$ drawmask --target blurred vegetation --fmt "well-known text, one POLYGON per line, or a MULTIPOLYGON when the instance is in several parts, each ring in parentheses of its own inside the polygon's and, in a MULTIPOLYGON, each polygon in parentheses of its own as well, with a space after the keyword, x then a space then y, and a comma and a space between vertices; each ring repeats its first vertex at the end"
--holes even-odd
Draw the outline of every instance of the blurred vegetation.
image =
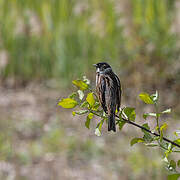
POLYGON ((120 0, 90 1, 86 0, 82 1, 68 0, 43 0, 38 1, 34 0, 13 0, 2 0, 0 3, 0 22, 0 49, 6 52, 8 61, 6 66, 1 71, 2 78, 6 78, 12 76, 17 79, 30 80, 34 78, 41 79, 55 77, 60 79, 67 84, 69 79, 75 76, 88 72, 92 64, 100 60, 106 60, 121 68, 122 72, 129 68, 131 72, 134 64, 135 63, 145 64, 149 66, 156 64, 159 65, 156 70, 160 73, 166 74, 166 67, 168 64, 178 60, 179 50, 177 47, 177 42, 178 38, 176 33, 172 31, 172 24, 174 16, 174 0, 142 0, 124 1, 120 0))

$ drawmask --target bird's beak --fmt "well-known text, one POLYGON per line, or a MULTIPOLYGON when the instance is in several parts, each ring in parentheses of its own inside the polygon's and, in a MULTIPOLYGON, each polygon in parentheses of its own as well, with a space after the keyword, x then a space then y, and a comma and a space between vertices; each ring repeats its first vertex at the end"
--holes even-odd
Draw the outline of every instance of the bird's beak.
POLYGON ((97 64, 93 64, 94 67, 97 67, 97 64))

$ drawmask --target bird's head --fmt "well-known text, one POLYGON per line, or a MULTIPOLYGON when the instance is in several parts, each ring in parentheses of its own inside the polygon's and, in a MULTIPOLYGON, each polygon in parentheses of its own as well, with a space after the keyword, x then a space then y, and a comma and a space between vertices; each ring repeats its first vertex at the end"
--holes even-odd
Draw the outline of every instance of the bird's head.
POLYGON ((104 62, 99 62, 101 63, 93 64, 96 68, 96 72, 99 73, 104 73, 105 71, 112 70, 110 65, 109 64, 104 62))

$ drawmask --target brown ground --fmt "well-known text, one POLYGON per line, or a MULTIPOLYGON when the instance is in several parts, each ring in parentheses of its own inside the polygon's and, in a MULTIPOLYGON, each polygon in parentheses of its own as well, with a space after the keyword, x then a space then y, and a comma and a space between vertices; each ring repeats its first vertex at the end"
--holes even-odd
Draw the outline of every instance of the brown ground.
MULTIPOLYGON (((154 179, 164 179, 166 175, 165 170, 162 165, 162 160, 163 155, 161 151, 154 148, 147 148, 143 145, 136 145, 130 148, 130 141, 134 136, 138 138, 138 134, 142 135, 140 130, 127 124, 122 132, 112 133, 108 133, 106 125, 104 125, 102 138, 94 135, 94 127, 98 119, 94 119, 91 125, 91 129, 87 130, 84 125, 85 117, 81 118, 78 116, 73 117, 70 110, 64 110, 56 106, 57 100, 62 94, 67 95, 67 92, 60 92, 56 88, 48 87, 42 84, 31 84, 24 88, 0 88, 0 165, 0 179, 35 180, 52 180, 61 179, 65 180, 74 179, 83 180, 87 179, 91 180, 128 179, 143 179, 147 180, 154 179)), ((139 115, 137 120, 140 124, 139 115)))

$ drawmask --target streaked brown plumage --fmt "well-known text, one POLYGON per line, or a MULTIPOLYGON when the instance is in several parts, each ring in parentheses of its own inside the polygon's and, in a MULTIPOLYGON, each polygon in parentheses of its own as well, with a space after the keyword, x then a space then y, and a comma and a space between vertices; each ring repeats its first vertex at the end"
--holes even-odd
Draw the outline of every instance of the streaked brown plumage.
POLYGON ((110 65, 106 63, 97 63, 96 65, 95 63, 96 71, 96 89, 99 100, 100 103, 102 107, 106 114, 108 114, 108 131, 114 130, 112 131, 116 132, 115 113, 117 108, 118 112, 120 107, 121 101, 121 86, 120 81, 116 74, 112 71, 112 69, 110 65))

